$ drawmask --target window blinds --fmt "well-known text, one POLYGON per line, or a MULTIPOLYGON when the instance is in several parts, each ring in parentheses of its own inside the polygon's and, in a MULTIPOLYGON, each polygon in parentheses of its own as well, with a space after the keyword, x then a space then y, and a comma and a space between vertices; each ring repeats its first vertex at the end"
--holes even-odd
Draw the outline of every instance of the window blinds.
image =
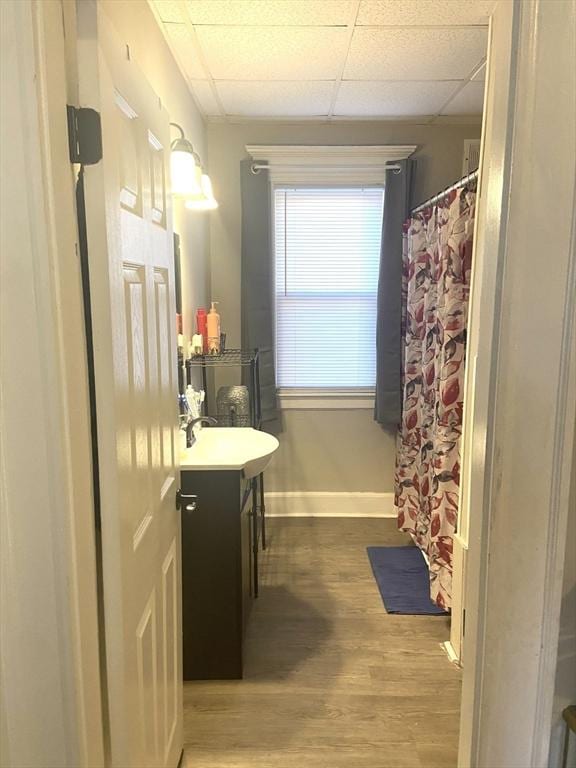
POLYGON ((275 243, 276 353, 277 386, 281 388, 365 388, 375 386, 375 348, 376 298, 379 267, 384 189, 374 188, 276 188, 274 193, 275 243))

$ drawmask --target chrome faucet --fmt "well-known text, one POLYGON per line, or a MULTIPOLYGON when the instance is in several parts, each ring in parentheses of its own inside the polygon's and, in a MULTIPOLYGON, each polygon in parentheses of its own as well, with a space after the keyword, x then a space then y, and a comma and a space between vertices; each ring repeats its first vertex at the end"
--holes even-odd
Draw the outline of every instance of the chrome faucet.
POLYGON ((193 427, 197 424, 203 422, 209 425, 215 426, 218 423, 216 418, 209 416, 200 416, 189 420, 186 425, 186 443, 187 447, 191 447, 193 445, 194 439, 193 427))

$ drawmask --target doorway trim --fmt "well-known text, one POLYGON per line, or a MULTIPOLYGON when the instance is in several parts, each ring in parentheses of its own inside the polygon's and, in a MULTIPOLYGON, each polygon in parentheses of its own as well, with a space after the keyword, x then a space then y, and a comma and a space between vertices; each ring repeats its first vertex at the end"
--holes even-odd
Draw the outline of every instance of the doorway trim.
POLYGON ((576 359, 575 330, 576 272, 575 109, 576 71, 558 52, 565 51, 574 58, 576 6, 529 0, 519 3, 499 2, 492 16, 481 190, 478 208, 477 273, 472 297, 467 391, 467 419, 464 509, 469 521, 469 547, 466 574, 466 634, 459 759, 460 768, 482 768, 493 765, 546 767, 548 759, 575 423, 576 359), (521 701, 522 717, 515 716, 521 701))
POLYGON ((5 89, 11 106, 2 112, 2 143, 9 161, 9 172, 2 174, 2 290, 2 379, 0 411, 2 514, 1 559, 2 613, 2 695, 0 720, 2 764, 100 768, 104 763, 102 731, 91 462, 85 342, 76 225, 73 170, 69 160, 66 109, 71 90, 64 27, 65 5, 61 0, 5 0, 1 3, 3 88, 14 82, 16 91, 5 89))

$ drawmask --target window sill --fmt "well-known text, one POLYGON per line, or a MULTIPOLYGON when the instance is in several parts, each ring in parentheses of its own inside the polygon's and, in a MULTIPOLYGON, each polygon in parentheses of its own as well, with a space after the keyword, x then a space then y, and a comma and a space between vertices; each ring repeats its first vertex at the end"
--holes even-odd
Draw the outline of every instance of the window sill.
POLYGON ((278 390, 277 395, 280 410, 373 410, 375 391, 369 388, 339 389, 319 389, 286 388, 278 390))

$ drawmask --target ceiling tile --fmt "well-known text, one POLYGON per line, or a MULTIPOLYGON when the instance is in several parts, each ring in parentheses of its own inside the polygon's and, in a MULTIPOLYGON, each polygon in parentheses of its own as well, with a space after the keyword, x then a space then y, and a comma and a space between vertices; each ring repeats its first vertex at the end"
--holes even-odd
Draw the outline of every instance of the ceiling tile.
POLYGON ((459 83, 454 81, 398 82, 358 81, 345 81, 341 83, 333 113, 338 116, 406 117, 436 115, 450 96, 457 88, 459 83))
POLYGON ((484 87, 484 83, 475 81, 471 81, 466 85, 442 111, 442 115, 472 115, 481 114, 483 109, 484 87))
POLYGON ((485 54, 487 47, 487 32, 484 28, 418 29, 355 27, 343 79, 358 80, 428 80, 465 79, 485 54))
POLYGON ((267 26, 298 25, 347 25, 351 3, 347 0, 187 0, 187 9, 192 22, 199 25, 263 25, 267 26))
POLYGON ((432 25, 470 25, 487 24, 489 15, 495 4, 495 0, 401 0, 362 0, 356 23, 360 25, 389 25, 406 26, 419 25, 423 26, 432 25))
POLYGON ((213 78, 225 80, 289 80, 306 79, 311 80, 336 79, 345 54, 347 30, 343 27, 283 27, 254 27, 200 26, 195 28, 207 63, 213 78))
POLYGON ((159 17, 164 22, 181 23, 185 23, 184 7, 180 0, 154 0, 154 6, 159 17))
POLYGON ((216 81, 216 87, 226 113, 232 115, 254 117, 301 117, 327 115, 330 107, 334 83, 329 81, 260 82, 216 81))
POLYGON ((209 81, 205 80, 192 80, 191 84, 197 103, 204 115, 210 116, 221 115, 222 113, 215 96, 209 81))
POLYGON ((167 23, 163 26, 170 45, 175 56, 178 60, 185 74, 190 80, 199 79, 205 79, 207 75, 196 53, 194 42, 186 24, 167 23))

